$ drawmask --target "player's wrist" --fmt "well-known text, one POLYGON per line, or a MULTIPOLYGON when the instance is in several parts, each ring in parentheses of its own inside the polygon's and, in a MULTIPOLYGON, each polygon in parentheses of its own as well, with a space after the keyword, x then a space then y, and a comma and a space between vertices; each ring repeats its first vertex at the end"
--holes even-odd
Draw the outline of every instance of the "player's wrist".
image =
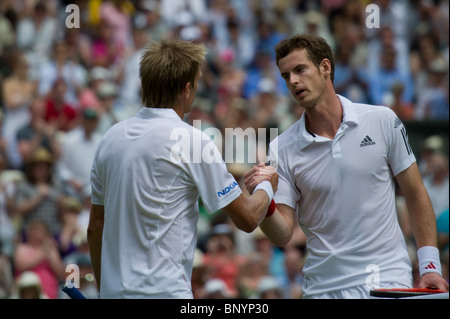
POLYGON ((254 192, 258 191, 256 190, 261 190, 265 191, 268 197, 269 201, 269 204, 272 200, 273 196, 274 195, 272 186, 270 182, 268 181, 264 181, 260 183, 255 187, 254 192))
POLYGON ((439 251, 436 247, 430 246, 425 246, 418 249, 417 254, 419 265, 419 269, 420 277, 427 273, 437 273, 442 276, 442 272, 440 260, 439 251))
POLYGON ((265 216, 266 218, 272 216, 274 213, 276 208, 276 204, 274 200, 272 199, 269 205, 266 216, 265 216))

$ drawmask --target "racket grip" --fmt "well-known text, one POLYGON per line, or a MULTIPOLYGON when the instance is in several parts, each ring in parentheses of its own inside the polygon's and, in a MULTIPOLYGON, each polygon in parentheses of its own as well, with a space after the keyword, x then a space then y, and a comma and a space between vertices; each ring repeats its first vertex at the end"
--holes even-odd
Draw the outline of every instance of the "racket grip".
POLYGON ((71 299, 86 299, 86 297, 72 284, 70 288, 65 282, 62 287, 62 291, 66 293, 71 299))

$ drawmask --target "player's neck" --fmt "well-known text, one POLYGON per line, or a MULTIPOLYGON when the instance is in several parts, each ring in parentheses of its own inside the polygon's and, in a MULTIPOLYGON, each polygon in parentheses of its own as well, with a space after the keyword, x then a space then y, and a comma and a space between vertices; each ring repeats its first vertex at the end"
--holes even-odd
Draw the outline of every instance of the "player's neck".
POLYGON ((306 117, 305 119, 306 127, 308 131, 317 135, 333 139, 336 133, 339 128, 342 121, 343 113, 342 107, 338 97, 334 94, 330 94, 323 99, 313 108, 305 109, 306 117))

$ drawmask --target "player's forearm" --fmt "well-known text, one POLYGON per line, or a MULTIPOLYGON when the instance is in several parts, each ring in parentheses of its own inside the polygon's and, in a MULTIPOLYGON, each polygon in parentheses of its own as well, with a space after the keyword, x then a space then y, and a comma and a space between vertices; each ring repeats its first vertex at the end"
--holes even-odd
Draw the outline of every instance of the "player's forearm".
POLYGON ((424 185, 418 168, 416 163, 413 163, 410 167, 397 175, 396 180, 399 186, 401 194, 405 197, 407 208, 410 218, 411 227, 416 243, 417 248, 420 248, 424 246, 437 246, 437 233, 435 216, 431 202, 427 191, 424 185))
POLYGON ((411 226, 416 243, 417 248, 425 246, 433 246, 437 247, 437 235, 435 215, 428 195, 424 187, 422 189, 414 194, 409 194, 405 195, 408 211, 410 216, 411 226))
POLYGON ((97 284, 99 290, 100 290, 101 268, 101 261, 102 239, 102 231, 94 231, 88 229, 88 240, 91 260, 93 269, 97 284))
POLYGON ((92 204, 90 218, 87 232, 87 236, 91 259, 92 265, 98 288, 100 291, 101 269, 101 263, 102 241, 104 222, 104 207, 98 205, 92 204))
POLYGON ((262 190, 258 190, 251 196, 245 193, 242 194, 223 209, 223 210, 230 218, 240 231, 241 230, 250 233, 261 223, 267 213, 267 210, 270 202, 267 194, 262 190))
POLYGON ((271 241, 275 245, 281 247, 286 245, 292 237, 293 229, 292 225, 288 221, 280 209, 279 210, 278 206, 273 215, 263 220, 260 225, 261 229, 264 233, 271 241))

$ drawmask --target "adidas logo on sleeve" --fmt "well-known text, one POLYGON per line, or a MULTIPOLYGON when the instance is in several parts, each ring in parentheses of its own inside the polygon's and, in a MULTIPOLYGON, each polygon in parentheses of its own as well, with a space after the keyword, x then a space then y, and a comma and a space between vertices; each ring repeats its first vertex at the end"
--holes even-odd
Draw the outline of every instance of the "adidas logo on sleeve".
POLYGON ((374 145, 376 144, 367 134, 366 136, 361 142, 360 147, 371 146, 369 145, 374 145))

